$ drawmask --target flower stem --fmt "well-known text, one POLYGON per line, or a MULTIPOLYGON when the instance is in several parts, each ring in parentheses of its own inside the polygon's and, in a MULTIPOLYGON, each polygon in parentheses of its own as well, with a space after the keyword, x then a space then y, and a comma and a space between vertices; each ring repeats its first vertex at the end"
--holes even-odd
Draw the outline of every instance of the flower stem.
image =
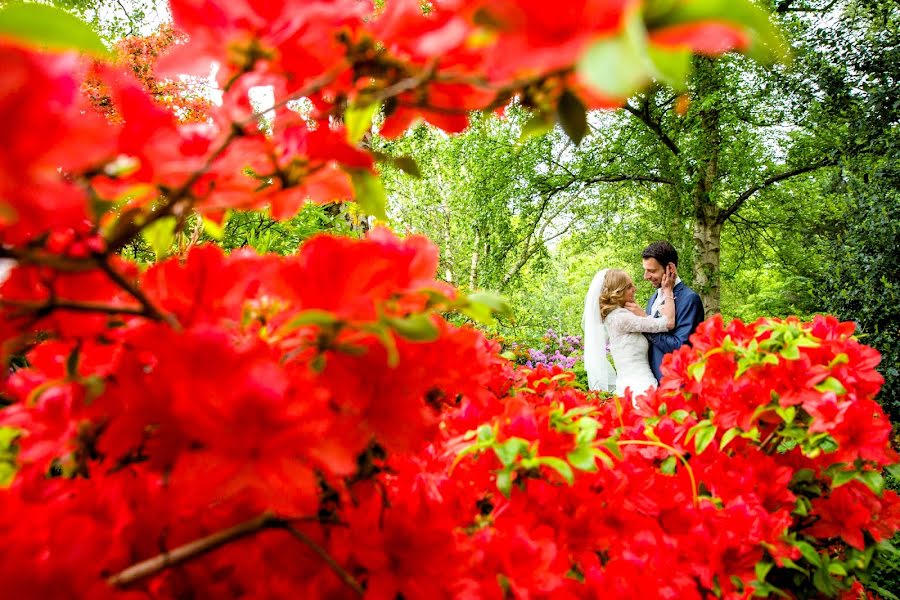
POLYGON ((620 446, 631 445, 649 446, 662 448, 669 451, 677 457, 684 466, 688 474, 691 484, 693 500, 695 506, 699 506, 699 491, 693 471, 685 457, 673 447, 662 442, 646 440, 623 440, 615 442, 620 446))

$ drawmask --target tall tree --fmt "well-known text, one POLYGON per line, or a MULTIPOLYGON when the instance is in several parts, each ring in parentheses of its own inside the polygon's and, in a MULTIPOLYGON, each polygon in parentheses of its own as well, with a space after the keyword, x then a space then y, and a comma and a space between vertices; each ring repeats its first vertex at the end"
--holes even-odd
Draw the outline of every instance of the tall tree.
MULTIPOLYGON (((656 228, 657 235, 690 244, 686 263, 692 265, 692 283, 701 295, 708 315, 721 311, 722 238, 725 230, 746 231, 753 226, 743 216, 787 203, 800 210, 823 195, 807 187, 810 180, 829 186, 829 179, 819 175, 838 164, 840 155, 835 127, 812 122, 811 110, 821 99, 822 84, 803 68, 826 48, 820 48, 811 32, 821 31, 821 13, 837 16, 852 9, 847 2, 787 2, 776 5, 792 35, 799 57, 794 67, 763 67, 738 57, 715 61, 697 57, 686 96, 658 87, 629 99, 622 114, 613 117, 616 126, 589 134, 570 166, 568 175, 547 182, 550 187, 581 188, 626 183, 671 222, 656 228)), ((831 34, 837 25, 829 18, 831 34)))
POLYGON ((594 203, 586 197, 562 188, 552 189, 539 185, 547 175, 565 171, 565 162, 561 157, 571 149, 559 134, 536 138, 523 143, 519 142, 523 115, 514 106, 505 120, 489 116, 477 122, 464 134, 451 137, 424 126, 396 141, 372 140, 376 147, 394 156, 414 155, 422 176, 418 179, 389 164, 385 170, 385 185, 390 197, 389 213, 396 227, 427 234, 440 244, 442 253, 441 274, 446 280, 466 288, 486 288, 508 291, 526 269, 549 259, 548 247, 574 231, 589 230, 600 216, 594 203))

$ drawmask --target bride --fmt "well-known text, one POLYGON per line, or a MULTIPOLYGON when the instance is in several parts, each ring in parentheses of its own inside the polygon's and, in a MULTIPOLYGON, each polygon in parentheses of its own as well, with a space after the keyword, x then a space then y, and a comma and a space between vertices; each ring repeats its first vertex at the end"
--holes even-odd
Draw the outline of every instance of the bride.
POLYGON ((630 388, 635 397, 658 384, 650 368, 648 356, 648 342, 643 334, 662 332, 675 328, 675 317, 674 288, 676 277, 667 270, 663 277, 660 292, 664 298, 659 317, 650 317, 634 302, 635 286, 629 275, 620 269, 607 269, 597 272, 586 296, 583 320, 584 336, 584 358, 590 390, 614 391, 619 396, 624 395, 626 388, 630 388), (612 355, 615 368, 609 362, 608 353, 612 355))

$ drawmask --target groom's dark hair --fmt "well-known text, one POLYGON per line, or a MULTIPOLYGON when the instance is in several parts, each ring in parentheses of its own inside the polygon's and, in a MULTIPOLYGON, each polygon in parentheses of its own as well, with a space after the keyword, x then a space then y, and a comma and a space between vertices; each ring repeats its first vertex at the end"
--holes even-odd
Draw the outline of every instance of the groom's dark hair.
POLYGON ((670 263, 678 264, 678 255, 676 250, 672 244, 667 241, 657 241, 648 245, 644 250, 641 255, 643 259, 654 258, 664 267, 670 263))

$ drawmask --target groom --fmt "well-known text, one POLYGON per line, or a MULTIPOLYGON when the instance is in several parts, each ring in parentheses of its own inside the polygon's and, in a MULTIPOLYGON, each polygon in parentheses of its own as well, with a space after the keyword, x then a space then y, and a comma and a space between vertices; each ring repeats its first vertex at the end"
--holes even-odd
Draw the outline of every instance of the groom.
POLYGON ((658 381, 662 379, 660 367, 664 355, 675 350, 688 342, 689 337, 704 319, 704 309, 699 295, 693 290, 685 285, 677 276, 678 255, 672 244, 666 241, 659 241, 650 244, 642 253, 644 276, 657 290, 649 300, 646 310, 648 315, 658 316, 660 308, 664 301, 659 291, 663 277, 666 272, 676 276, 676 283, 674 290, 676 313, 675 327, 670 332, 645 334, 650 343, 649 354, 649 361, 654 375, 658 381))

